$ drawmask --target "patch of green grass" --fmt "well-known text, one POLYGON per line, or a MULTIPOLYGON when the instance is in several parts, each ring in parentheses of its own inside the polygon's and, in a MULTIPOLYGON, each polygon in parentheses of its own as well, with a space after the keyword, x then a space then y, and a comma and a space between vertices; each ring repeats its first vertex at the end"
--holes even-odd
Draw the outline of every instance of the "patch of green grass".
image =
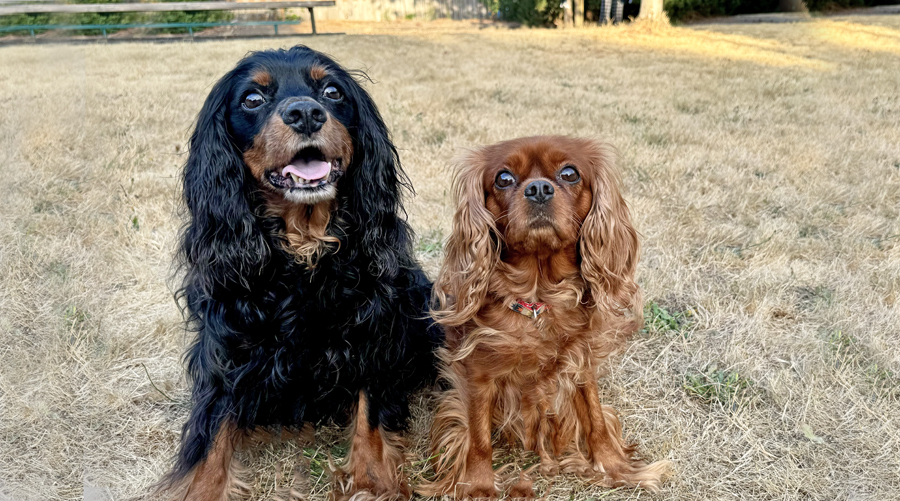
POLYGON ((812 225, 804 225, 799 228, 798 234, 800 238, 821 238, 826 234, 825 230, 819 227, 812 225))
POLYGON ((769 237, 755 243, 739 244, 727 244, 719 245, 714 248, 714 251, 721 254, 726 254, 730 253, 740 259, 749 258, 748 251, 761 247, 770 241, 774 236, 774 232, 769 237))
POLYGON ((432 228, 427 230, 419 236, 416 246, 416 251, 421 257, 426 258, 437 257, 442 253, 444 236, 442 230, 439 228, 432 228))
POLYGON ((513 99, 511 95, 507 92, 501 89, 494 89, 490 95, 490 99, 499 103, 503 104, 510 103, 513 99))
POLYGON ((877 393, 894 396, 900 395, 900 380, 893 371, 876 363, 871 363, 865 367, 864 374, 868 383, 874 388, 877 393))
POLYGON ((707 107, 705 103, 699 103, 691 101, 680 101, 676 102, 674 106, 676 110, 682 113, 692 115, 696 115, 701 113, 705 111, 707 107))
POLYGON ((428 144, 436 145, 440 145, 447 139, 448 135, 447 131, 439 129, 433 129, 424 135, 423 141, 428 144))
POLYGON ((540 457, 532 451, 527 451, 517 447, 496 447, 492 460, 492 465, 495 470, 508 465, 513 465, 524 470, 540 463, 540 457))
POLYGON ((837 369, 855 357, 857 350, 856 346, 858 342, 856 338, 839 330, 831 333, 826 337, 827 348, 831 354, 835 359, 835 366, 837 369))
POLYGON ((644 308, 644 327, 642 333, 652 332, 668 334, 669 333, 677 333, 687 338, 690 322, 693 315, 693 311, 689 309, 682 311, 671 311, 655 302, 651 301, 646 304, 644 308))
POLYGON ((64 321, 74 329, 80 329, 90 317, 90 314, 84 310, 73 305, 65 309, 64 316, 64 321))
POLYGON ((667 146, 669 143, 669 138, 667 134, 663 133, 647 133, 643 136, 648 145, 655 146, 667 146))
POLYGON ((855 337, 839 330, 830 333, 825 337, 826 349, 831 357, 834 369, 848 368, 861 375, 867 386, 872 392, 873 396, 892 398, 900 398, 900 377, 892 370, 872 360, 874 358, 868 349, 855 337))
POLYGON ((832 289, 821 285, 815 286, 803 286, 796 288, 796 291, 800 304, 808 308, 812 308, 819 304, 827 306, 831 305, 833 300, 834 292, 832 289))
POLYGON ((314 480, 330 473, 329 463, 336 463, 343 459, 347 454, 349 450, 348 446, 344 444, 335 444, 329 449, 324 449, 321 447, 304 447, 301 454, 309 466, 309 478, 314 480))
POLYGON ((58 212, 58 206, 51 201, 47 200, 39 200, 34 204, 33 209, 34 213, 54 213, 58 212))
POLYGON ((637 124, 643 121, 642 117, 638 115, 632 115, 634 114, 625 113, 622 118, 626 123, 633 124, 637 124))
POLYGON ((726 369, 719 369, 715 363, 697 372, 688 372, 684 378, 684 387, 688 394, 696 397, 710 404, 718 404, 727 409, 735 410, 749 401, 754 384, 751 379, 735 371, 730 371, 726 369))
POLYGON ((879 250, 886 250, 892 247, 894 243, 900 239, 900 234, 892 234, 883 237, 879 236, 874 237, 870 238, 870 242, 879 250))
POLYGON ((69 270, 69 265, 64 262, 60 261, 53 261, 47 265, 47 270, 51 275, 63 281, 64 281, 68 278, 69 270))

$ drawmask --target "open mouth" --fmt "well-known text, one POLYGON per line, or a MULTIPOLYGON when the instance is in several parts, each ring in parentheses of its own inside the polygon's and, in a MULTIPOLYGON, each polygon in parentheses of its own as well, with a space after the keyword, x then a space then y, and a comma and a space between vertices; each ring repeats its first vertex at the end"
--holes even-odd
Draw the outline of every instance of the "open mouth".
POLYGON ((313 191, 325 188, 336 181, 342 173, 342 158, 328 159, 320 149, 313 147, 307 147, 297 153, 287 166, 269 171, 268 178, 271 184, 278 188, 291 191, 297 190, 306 191, 313 191))

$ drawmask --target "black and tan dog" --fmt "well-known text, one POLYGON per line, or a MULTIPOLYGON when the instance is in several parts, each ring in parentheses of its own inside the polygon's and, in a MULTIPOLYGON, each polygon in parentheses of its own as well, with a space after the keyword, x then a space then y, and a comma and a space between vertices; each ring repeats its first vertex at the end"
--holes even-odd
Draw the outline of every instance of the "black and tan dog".
POLYGON ((234 449, 250 431, 269 427, 290 428, 332 420, 352 422, 352 442, 345 470, 348 481, 338 496, 405 498, 411 493, 400 472, 403 457, 394 434, 406 425, 409 394, 434 378, 434 350, 441 342, 441 332, 426 319, 431 285, 412 257, 410 228, 401 216, 401 190, 409 186, 383 120, 368 94, 346 70, 319 52, 300 46, 250 54, 214 86, 204 105, 190 141, 190 153, 184 173, 184 198, 190 217, 181 235, 180 257, 185 275, 180 294, 197 337, 186 355, 192 390, 192 407, 174 469, 163 481, 164 491, 190 500, 219 500, 227 498, 232 478, 230 471, 234 449))

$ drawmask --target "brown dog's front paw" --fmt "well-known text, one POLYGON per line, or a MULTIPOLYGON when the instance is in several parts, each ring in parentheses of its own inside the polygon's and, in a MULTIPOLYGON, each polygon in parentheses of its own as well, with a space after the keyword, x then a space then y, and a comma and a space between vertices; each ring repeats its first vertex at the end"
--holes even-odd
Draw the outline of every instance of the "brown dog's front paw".
POLYGON ((495 476, 490 461, 478 461, 469 463, 470 468, 465 476, 459 481, 455 487, 455 497, 460 500, 469 499, 497 499, 499 494, 495 480, 495 476))
POLYGON ((479 485, 474 485, 460 482, 462 483, 457 484, 457 493, 455 497, 460 500, 493 500, 498 498, 498 492, 493 484, 479 485))
POLYGON ((528 478, 522 477, 510 487, 507 496, 510 499, 527 500, 531 500, 535 499, 535 496, 533 488, 533 482, 528 478))
POLYGON ((383 471, 381 476, 372 475, 371 471, 360 470, 354 473, 345 474, 338 478, 331 498, 335 501, 403 501, 410 499, 412 492, 407 483, 398 475, 391 475, 383 471))
POLYGON ((412 496, 412 491, 407 483, 400 478, 392 477, 374 479, 369 475, 364 474, 352 476, 345 482, 336 498, 341 501, 405 501, 412 496))
POLYGON ((539 473, 544 477, 550 478, 554 477, 559 474, 559 463, 555 461, 549 460, 546 461, 542 460, 538 468, 539 473))

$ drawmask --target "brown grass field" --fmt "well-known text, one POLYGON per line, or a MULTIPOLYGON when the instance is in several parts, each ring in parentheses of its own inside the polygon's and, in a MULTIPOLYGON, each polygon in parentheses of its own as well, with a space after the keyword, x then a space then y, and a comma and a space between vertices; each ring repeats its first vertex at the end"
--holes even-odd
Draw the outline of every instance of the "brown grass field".
MULTIPOLYGON (((179 221, 179 179, 188 132, 210 85, 249 50, 306 43, 373 77, 370 88, 390 127, 418 194, 406 202, 421 259, 432 276, 441 260, 441 242, 450 228, 449 159, 463 148, 524 135, 555 133, 600 137, 618 148, 625 190, 644 244, 639 276, 648 302, 647 324, 601 382, 604 401, 619 409, 627 436, 638 441, 644 457, 672 460, 675 470, 659 496, 639 491, 588 488, 570 477, 537 483, 549 499, 731 499, 900 500, 900 154, 900 17, 817 18, 812 23, 675 28, 641 25, 570 30, 482 29, 470 23, 321 24, 356 34, 167 44, 0 46, 0 500, 119 500, 142 494, 168 468, 188 406, 181 356, 187 338, 173 296, 172 253, 179 221)), ((318 501, 330 491, 323 465, 344 453, 338 430, 326 427, 312 444, 275 443, 243 458, 254 477, 248 499, 270 499, 294 483, 318 501)), ((415 405, 413 479, 422 474, 429 400, 424 394, 415 405)))

